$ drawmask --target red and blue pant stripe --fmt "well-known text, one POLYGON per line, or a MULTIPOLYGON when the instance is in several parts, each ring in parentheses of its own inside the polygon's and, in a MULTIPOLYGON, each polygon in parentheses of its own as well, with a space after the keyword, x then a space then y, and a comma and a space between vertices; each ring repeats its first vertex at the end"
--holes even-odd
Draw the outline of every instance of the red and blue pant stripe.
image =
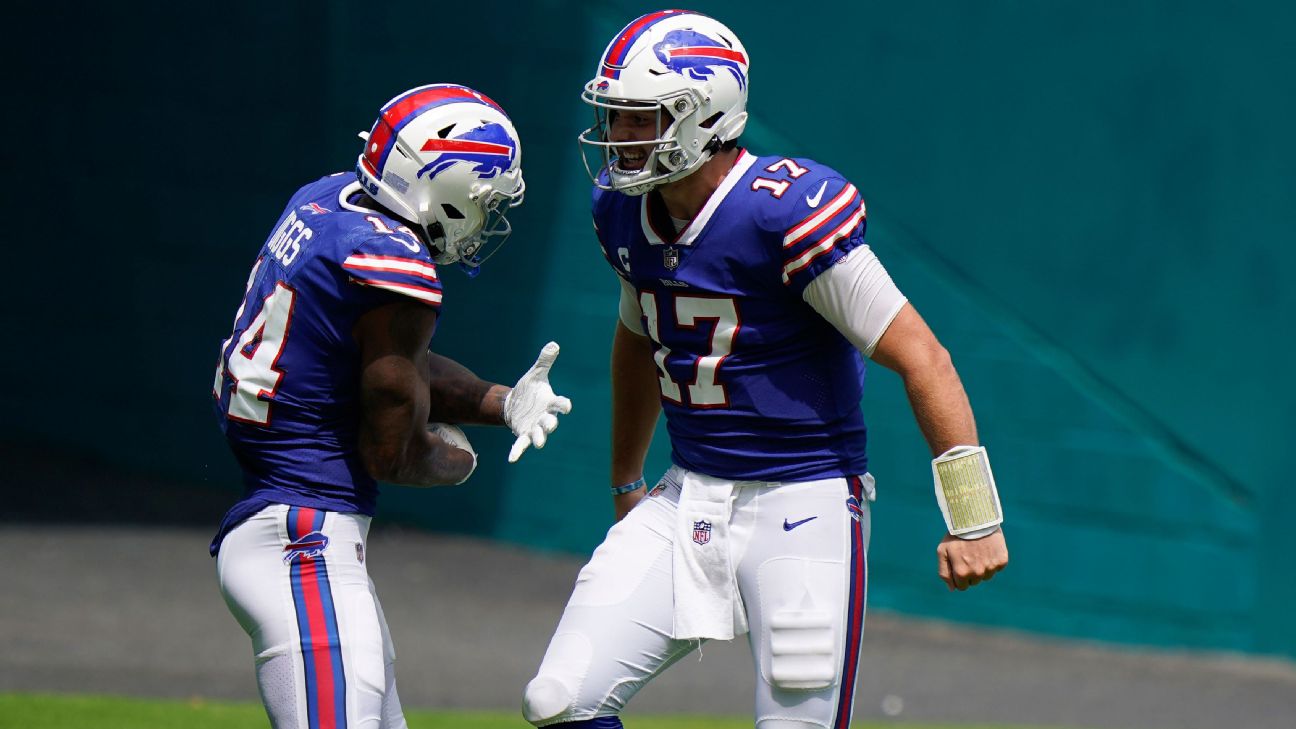
MULTIPOLYGON (((345 729, 347 725, 346 704, 346 685, 336 612, 329 584, 327 564, 324 555, 314 556, 300 555, 292 560, 290 570, 293 599, 296 612, 304 670, 309 729, 345 729)), ((291 507, 288 513, 288 538, 295 541, 313 532, 323 531, 325 512, 311 508, 291 507)))
MULTIPOLYGON (((846 639, 836 715, 834 719, 833 729, 848 729, 850 721, 864 620, 867 586, 867 557, 864 541, 862 513, 857 514, 852 510, 850 523, 851 547, 849 590, 847 606, 846 639)), ((865 498, 862 480, 855 475, 847 479, 855 504, 862 505, 865 498)))

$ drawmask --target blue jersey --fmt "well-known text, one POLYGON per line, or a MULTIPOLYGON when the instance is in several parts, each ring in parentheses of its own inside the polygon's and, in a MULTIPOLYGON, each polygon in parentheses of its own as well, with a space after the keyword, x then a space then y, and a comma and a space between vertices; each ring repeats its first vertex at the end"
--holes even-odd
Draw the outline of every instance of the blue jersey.
POLYGON ((592 215, 608 263, 637 291, 645 330, 652 342, 674 463, 702 473, 737 480, 802 481, 866 473, 866 429, 860 409, 865 365, 858 350, 801 298, 806 285, 864 241, 865 207, 857 190, 833 170, 809 160, 753 156, 745 151, 696 217, 678 233, 657 194, 635 197, 596 189, 592 215))
POLYGON ((359 347, 351 333, 359 317, 377 306, 411 298, 438 309, 441 303, 441 285, 428 251, 416 235, 397 220, 375 211, 358 212, 343 206, 339 196, 355 177, 339 173, 311 183, 295 193, 258 255, 230 336, 222 344, 212 393, 219 422, 244 474, 245 495, 226 516, 212 547, 213 555, 226 532, 270 503, 373 515, 378 487, 362 463, 357 445, 361 416, 359 347))

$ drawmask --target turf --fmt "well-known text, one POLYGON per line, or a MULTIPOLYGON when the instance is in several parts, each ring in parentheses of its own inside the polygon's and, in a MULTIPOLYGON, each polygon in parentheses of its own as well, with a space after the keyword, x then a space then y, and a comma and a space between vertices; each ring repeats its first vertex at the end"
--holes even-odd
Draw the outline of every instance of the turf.
MULTIPOLYGON (((267 729, 269 723, 260 704, 218 702, 199 699, 186 701, 141 699, 99 696, 39 694, 0 694, 0 729, 202 729, 267 729)), ((526 729, 530 726, 516 712, 463 712, 406 710, 409 729, 526 729)), ((629 729, 746 729, 752 725, 750 719, 742 717, 680 716, 631 716, 625 718, 629 729)), ((922 725, 905 723, 903 729, 1010 729, 991 725, 922 725)), ((893 729, 898 725, 854 722, 851 729, 893 729)))

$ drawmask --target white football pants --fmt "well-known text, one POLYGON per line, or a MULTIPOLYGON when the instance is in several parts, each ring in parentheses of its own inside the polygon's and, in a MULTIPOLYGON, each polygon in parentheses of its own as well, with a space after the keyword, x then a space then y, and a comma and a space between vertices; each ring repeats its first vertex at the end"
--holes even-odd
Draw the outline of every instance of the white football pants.
POLYGON ((394 681, 395 652, 383 613, 364 563, 369 517, 282 505, 270 505, 228 533, 218 553, 217 570, 222 593, 233 615, 252 639, 258 687, 273 729, 402 729, 406 727, 394 681))
MULTIPOLYGON (((735 581, 746 614, 756 674, 755 725, 758 729, 847 729, 850 720, 866 600, 866 560, 870 531, 868 502, 874 493, 872 476, 790 483, 734 482, 726 532, 735 581)), ((616 715, 649 680, 700 645, 699 641, 673 638, 673 549, 693 547, 690 543, 677 544, 676 515, 685 471, 676 467, 621 521, 614 525, 581 573, 537 674, 525 689, 524 714, 533 725, 544 726, 616 715)), ((714 527, 694 533, 693 540, 707 540, 714 527)))

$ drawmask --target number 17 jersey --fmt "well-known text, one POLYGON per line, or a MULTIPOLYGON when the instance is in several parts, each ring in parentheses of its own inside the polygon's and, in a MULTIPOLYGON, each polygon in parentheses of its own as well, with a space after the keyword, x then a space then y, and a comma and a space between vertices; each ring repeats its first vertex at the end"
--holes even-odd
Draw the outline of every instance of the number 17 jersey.
POLYGON ((694 219, 678 231, 656 192, 639 197, 595 189, 593 204, 594 223, 604 254, 616 272, 633 287, 642 315, 643 332, 651 339, 674 463, 687 469, 731 480, 804 481, 866 473, 866 428, 860 408, 865 369, 860 352, 801 298, 807 285, 864 241, 865 207, 857 189, 831 169, 809 160, 754 156, 743 149, 731 170, 694 219))

